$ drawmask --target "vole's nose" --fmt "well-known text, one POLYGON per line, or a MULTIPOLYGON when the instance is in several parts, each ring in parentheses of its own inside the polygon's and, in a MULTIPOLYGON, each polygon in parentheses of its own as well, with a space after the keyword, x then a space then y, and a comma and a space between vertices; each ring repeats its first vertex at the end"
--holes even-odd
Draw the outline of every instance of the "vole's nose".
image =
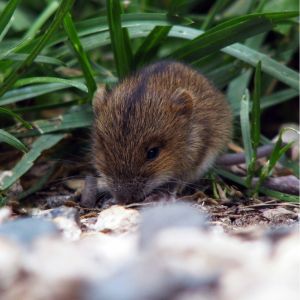
POLYGON ((113 184, 111 188, 111 192, 115 200, 120 203, 125 203, 125 204, 137 202, 142 200, 144 197, 143 188, 144 190, 144 182, 139 178, 134 177, 133 179, 127 181, 121 180, 116 180, 113 184))
POLYGON ((124 203, 126 204, 135 202, 139 200, 140 198, 140 197, 139 193, 135 190, 121 189, 119 189, 112 192, 112 193, 115 200, 120 203, 124 203))

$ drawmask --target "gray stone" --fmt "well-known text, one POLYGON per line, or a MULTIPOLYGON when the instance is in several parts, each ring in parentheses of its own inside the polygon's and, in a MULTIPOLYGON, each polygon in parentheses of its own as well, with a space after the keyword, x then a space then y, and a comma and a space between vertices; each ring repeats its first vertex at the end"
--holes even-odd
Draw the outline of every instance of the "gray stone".
POLYGON ((140 227, 140 241, 141 247, 147 247, 147 245, 151 244, 153 238, 161 231, 168 228, 189 227, 203 229, 207 228, 208 224, 207 221, 208 219, 206 215, 190 205, 182 202, 176 202, 178 203, 163 204, 159 204, 152 208, 147 208, 143 211, 142 215, 142 219, 140 227))
POLYGON ((21 218, 16 220, 5 223, 0 226, 0 237, 4 237, 17 242, 25 246, 29 245, 36 239, 40 237, 46 236, 57 235, 59 231, 55 224, 50 221, 32 218, 21 218))
POLYGON ((71 207, 62 206, 60 207, 46 210, 42 211, 37 211, 33 214, 35 217, 48 219, 54 222, 61 231, 63 233, 64 237, 70 240, 76 240, 80 238, 81 232, 80 225, 80 221, 78 209, 71 207))

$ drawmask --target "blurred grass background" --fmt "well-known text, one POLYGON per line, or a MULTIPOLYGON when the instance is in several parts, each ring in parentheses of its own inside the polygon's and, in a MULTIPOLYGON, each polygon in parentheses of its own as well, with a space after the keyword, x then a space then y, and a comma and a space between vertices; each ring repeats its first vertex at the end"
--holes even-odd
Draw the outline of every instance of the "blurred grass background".
MULTIPOLYGON (((259 185, 271 174, 275 163, 280 159, 282 164, 299 174, 299 165, 283 155, 290 145, 283 149, 278 142, 265 168, 256 169, 255 164, 257 146, 268 143, 277 134, 282 123, 299 123, 298 95, 299 91, 298 55, 299 45, 299 5, 297 0, 223 0, 207 1, 201 0, 121 1, 113 0, 75 1, 71 0, 25 1, 0 1, 0 171, 10 171, 0 178, 0 202, 5 203, 10 187, 29 171, 45 150, 51 150, 51 159, 59 157, 62 161, 79 160, 88 147, 88 134, 93 118, 91 102, 97 86, 106 84, 112 87, 123 77, 146 64, 159 59, 175 59, 186 62, 197 68, 225 93, 235 115, 235 143, 245 148, 248 168, 247 180, 221 170, 215 171, 235 182, 248 187, 254 193, 261 192, 283 200, 298 201, 298 197, 267 190, 259 185), (254 175, 261 178, 260 184, 253 189, 249 186, 254 175)), ((23 198, 43 187, 56 169, 57 164, 40 176, 40 180, 32 183, 18 198, 23 198)))

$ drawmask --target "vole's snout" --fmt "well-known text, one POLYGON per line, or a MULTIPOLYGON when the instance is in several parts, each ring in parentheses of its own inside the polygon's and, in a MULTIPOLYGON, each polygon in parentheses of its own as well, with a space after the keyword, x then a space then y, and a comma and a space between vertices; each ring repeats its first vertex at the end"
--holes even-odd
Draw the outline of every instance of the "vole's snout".
POLYGON ((118 203, 123 203, 125 204, 137 202, 142 200, 143 198, 143 192, 142 188, 138 185, 130 184, 124 184, 120 185, 116 185, 111 191, 114 198, 118 203))

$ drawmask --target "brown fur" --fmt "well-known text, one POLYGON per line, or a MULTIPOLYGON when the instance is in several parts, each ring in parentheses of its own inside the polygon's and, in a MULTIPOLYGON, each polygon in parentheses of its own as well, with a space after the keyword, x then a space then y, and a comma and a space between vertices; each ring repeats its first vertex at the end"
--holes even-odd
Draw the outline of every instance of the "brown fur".
POLYGON ((232 122, 230 109, 222 94, 203 76, 193 69, 183 64, 176 62, 162 61, 149 66, 122 81, 115 89, 108 93, 99 93, 94 102, 95 117, 93 137, 93 153, 96 167, 111 193, 117 198, 128 202, 142 199, 154 189, 169 182, 194 182, 205 171, 230 139, 232 122), (159 156, 153 160, 147 160, 147 151, 154 147, 160 147, 159 156))

